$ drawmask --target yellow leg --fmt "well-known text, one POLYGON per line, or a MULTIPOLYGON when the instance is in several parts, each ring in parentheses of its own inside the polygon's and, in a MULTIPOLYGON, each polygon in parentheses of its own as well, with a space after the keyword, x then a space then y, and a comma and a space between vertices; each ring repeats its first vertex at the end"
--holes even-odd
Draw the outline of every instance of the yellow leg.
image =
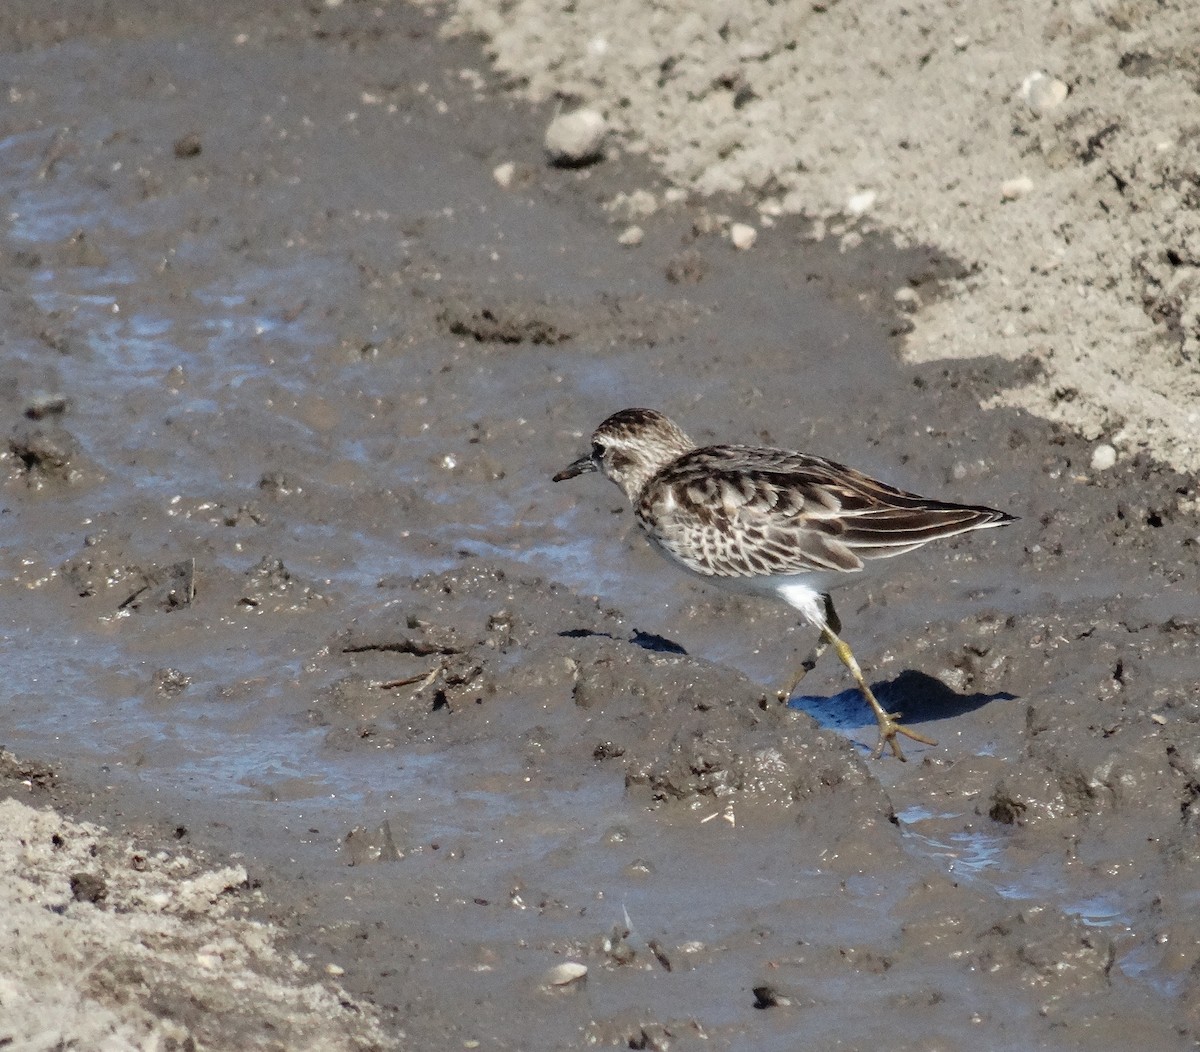
POLYGON ((936 741, 900 726, 901 713, 887 713, 879 703, 865 680, 860 667, 849 646, 829 626, 822 628, 822 638, 834 648, 840 659, 853 676, 860 691, 875 715, 880 731, 879 741, 872 753, 872 759, 879 758, 886 743, 897 758, 902 761, 906 759, 896 739, 898 734, 927 745, 936 746, 936 741))
MULTIPOLYGON (((800 669, 786 690, 778 692, 779 700, 785 702, 789 701, 799 684, 814 667, 830 643, 823 632, 811 651, 801 663, 800 669)), ((826 625, 832 626, 834 633, 839 633, 841 629, 841 623, 829 595, 825 594, 822 598, 825 607, 826 625)))
POLYGON ((786 690, 779 692, 779 699, 784 702, 789 701, 796 689, 804 678, 815 666, 820 657, 828 647, 828 642, 823 634, 807 657, 802 661, 800 669, 786 690))

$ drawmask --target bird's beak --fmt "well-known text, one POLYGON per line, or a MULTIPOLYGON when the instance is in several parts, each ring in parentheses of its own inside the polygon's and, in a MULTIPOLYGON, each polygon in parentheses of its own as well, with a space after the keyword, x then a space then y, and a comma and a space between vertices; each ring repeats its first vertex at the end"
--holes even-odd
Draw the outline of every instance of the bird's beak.
POLYGON ((554 475, 552 481, 559 482, 570 479, 582 474, 599 470, 590 453, 582 456, 554 475))

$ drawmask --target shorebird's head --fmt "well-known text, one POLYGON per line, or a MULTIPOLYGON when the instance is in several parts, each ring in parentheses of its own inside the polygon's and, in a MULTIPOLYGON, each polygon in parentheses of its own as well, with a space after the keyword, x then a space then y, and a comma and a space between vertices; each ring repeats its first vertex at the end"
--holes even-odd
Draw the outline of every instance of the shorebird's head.
POLYGON ((573 462, 553 477, 553 481, 562 481, 590 471, 599 471, 617 484, 632 502, 636 499, 647 482, 661 469, 695 447, 686 434, 669 418, 655 410, 632 408, 615 413, 598 426, 592 435, 590 451, 573 462))

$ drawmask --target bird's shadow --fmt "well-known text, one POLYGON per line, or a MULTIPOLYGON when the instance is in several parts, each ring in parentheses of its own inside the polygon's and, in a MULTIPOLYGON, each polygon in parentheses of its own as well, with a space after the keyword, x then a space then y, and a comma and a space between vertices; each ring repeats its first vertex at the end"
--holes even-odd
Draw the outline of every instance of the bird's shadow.
MULTIPOLYGON (((1014 700, 1015 696, 1006 692, 991 694, 980 693, 960 694, 929 674, 907 669, 893 680, 871 684, 872 690, 880 704, 889 712, 901 712, 905 725, 915 729, 918 724, 960 715, 980 708, 994 701, 1014 700)), ((813 717, 822 727, 846 732, 860 728, 873 722, 870 711, 857 687, 851 687, 829 697, 795 694, 788 701, 788 707, 802 711, 813 717)))
MULTIPOLYGON (((640 648, 655 653, 687 656, 687 651, 683 646, 663 636, 635 629, 629 637, 627 641, 640 648)), ((583 628, 560 631, 557 635, 561 638, 597 638, 618 639, 612 633, 597 631, 583 628)))

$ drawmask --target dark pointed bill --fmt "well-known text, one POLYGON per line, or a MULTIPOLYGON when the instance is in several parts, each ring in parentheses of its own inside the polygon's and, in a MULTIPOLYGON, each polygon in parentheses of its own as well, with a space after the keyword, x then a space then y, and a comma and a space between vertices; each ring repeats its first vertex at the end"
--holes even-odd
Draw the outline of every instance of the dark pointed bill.
POLYGON ((565 468, 553 476, 552 481, 558 482, 566 480, 588 472, 596 471, 597 467, 590 454, 586 454, 570 464, 565 468))

